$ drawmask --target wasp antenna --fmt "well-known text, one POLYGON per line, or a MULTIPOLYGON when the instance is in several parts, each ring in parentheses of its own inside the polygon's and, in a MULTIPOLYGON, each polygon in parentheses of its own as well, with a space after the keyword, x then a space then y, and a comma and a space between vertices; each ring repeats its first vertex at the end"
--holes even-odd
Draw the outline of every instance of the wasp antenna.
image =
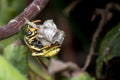
POLYGON ((41 22, 41 20, 34 20, 36 21, 31 21, 34 23, 41 22))
POLYGON ((25 22, 25 24, 28 24, 30 21, 26 18, 24 16, 25 22))
POLYGON ((30 21, 28 19, 24 17, 25 21, 28 22, 30 21))
MULTIPOLYGON (((27 24, 35 28, 37 27, 35 23, 34 22, 30 22, 27 18, 24 17, 24 18, 26 22, 25 24, 27 24)), ((41 22, 39 21, 41 20, 37 21, 35 22, 41 22)))

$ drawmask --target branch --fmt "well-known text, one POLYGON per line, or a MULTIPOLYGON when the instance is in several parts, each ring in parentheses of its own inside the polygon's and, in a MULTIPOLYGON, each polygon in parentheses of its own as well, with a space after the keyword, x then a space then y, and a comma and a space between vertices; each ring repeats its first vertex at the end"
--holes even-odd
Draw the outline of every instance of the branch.
POLYGON ((2 40, 11 36, 17 33, 18 33, 21 28, 21 27, 25 25, 25 21, 24 18, 31 19, 37 15, 38 13, 42 11, 42 10, 46 5, 48 1, 49 0, 35 0, 26 8, 25 8, 23 12, 15 18, 9 22, 9 23, 5 25, 0 28, 0 40, 2 40))
POLYGON ((111 2, 107 4, 106 7, 107 10, 115 10, 120 11, 120 4, 119 3, 111 2))
POLYGON ((64 10, 63 12, 68 15, 70 14, 70 13, 76 6, 80 1, 81 0, 76 0, 74 1, 67 6, 64 10))
POLYGON ((112 15, 113 14, 108 11, 109 10, 104 9, 106 10, 100 9, 97 8, 95 13, 96 14, 92 16, 95 17, 93 16, 97 17, 95 16, 100 14, 101 15, 101 19, 99 23, 98 27, 95 32, 93 36, 91 45, 89 51, 89 53, 86 59, 86 61, 84 67, 83 66, 82 71, 85 71, 89 65, 92 57, 94 53, 94 50, 96 46, 97 39, 99 36, 99 35, 101 32, 106 23, 111 19, 112 15))

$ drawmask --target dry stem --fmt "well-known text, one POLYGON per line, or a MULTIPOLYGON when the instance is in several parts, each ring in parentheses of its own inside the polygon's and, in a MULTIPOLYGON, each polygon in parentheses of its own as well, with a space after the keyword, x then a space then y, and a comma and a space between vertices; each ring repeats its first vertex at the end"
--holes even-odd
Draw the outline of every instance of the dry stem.
POLYGON ((105 25, 111 18, 112 17, 111 13, 106 10, 100 9, 97 8, 96 11, 97 16, 99 13, 101 15, 101 19, 99 23, 98 27, 95 32, 93 36, 91 46, 90 47, 88 56, 87 56, 85 64, 83 68, 82 67, 82 71, 85 71, 89 65, 92 57, 94 53, 94 50, 96 46, 97 38, 98 38, 100 33, 105 25))
POLYGON ((15 18, 11 20, 8 24, 5 25, 0 28, 0 40, 2 40, 11 36, 17 33, 18 33, 21 28, 25 23, 25 22, 24 18, 31 19, 37 15, 38 13, 42 11, 42 10, 46 5, 48 1, 49 0, 35 0, 26 8, 25 8, 23 12, 15 18))

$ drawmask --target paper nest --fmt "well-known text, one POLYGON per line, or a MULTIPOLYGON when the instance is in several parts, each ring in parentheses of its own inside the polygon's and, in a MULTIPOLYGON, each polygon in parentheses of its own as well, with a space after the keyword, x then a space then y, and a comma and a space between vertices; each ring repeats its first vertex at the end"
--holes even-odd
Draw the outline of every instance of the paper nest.
POLYGON ((64 39, 65 35, 64 31, 61 30, 57 28, 57 27, 53 21, 54 20, 47 20, 41 25, 37 25, 34 23, 27 20, 26 19, 26 23, 31 26, 35 28, 39 28, 38 33, 40 34, 37 36, 38 40, 40 40, 43 46, 47 45, 50 46, 53 44, 58 43, 60 46, 62 44, 64 39))

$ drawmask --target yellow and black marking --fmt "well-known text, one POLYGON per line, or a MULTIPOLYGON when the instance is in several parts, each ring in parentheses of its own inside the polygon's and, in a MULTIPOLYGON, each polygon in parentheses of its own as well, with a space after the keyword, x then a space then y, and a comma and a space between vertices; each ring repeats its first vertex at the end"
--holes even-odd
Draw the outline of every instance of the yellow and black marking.
POLYGON ((50 57, 57 54, 60 50, 60 46, 55 44, 54 46, 54 44, 51 46, 46 46, 48 45, 44 46, 43 46, 39 40, 37 38, 38 34, 39 35, 37 31, 40 29, 38 28, 33 28, 28 25, 28 26, 25 31, 24 42, 25 40, 26 45, 30 48, 32 52, 32 56, 39 56, 50 57))
POLYGON ((44 50, 43 48, 42 52, 37 51, 39 52, 33 52, 32 55, 35 56, 39 56, 50 57, 57 54, 60 50, 60 46, 52 46, 54 47, 44 48, 43 46, 44 50))

